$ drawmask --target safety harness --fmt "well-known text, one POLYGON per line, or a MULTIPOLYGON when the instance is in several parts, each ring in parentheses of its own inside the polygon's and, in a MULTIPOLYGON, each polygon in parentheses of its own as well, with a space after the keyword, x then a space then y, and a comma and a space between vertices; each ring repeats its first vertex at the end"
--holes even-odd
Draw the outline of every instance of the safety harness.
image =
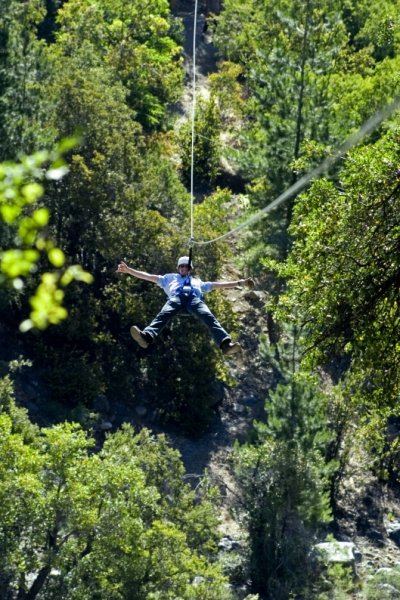
POLYGON ((193 297, 194 293, 194 291, 191 282, 191 276, 188 275, 183 282, 181 286, 179 286, 178 291, 177 289, 178 294, 182 300, 186 300, 186 301, 193 297))
MULTIPOLYGON (((181 286, 180 285, 177 291, 182 301, 188 302, 194 295, 194 291, 191 282, 191 276, 187 275, 181 286)), ((191 269, 192 257, 192 246, 190 246, 189 251, 189 259, 188 264, 189 270, 191 269)))

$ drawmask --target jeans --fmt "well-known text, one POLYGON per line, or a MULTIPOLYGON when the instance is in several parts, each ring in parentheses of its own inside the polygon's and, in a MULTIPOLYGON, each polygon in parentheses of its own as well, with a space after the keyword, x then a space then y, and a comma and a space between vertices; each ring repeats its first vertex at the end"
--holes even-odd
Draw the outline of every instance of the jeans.
POLYGON ((230 340, 230 336, 223 328, 219 322, 202 299, 198 297, 185 298, 177 295, 169 298, 153 321, 142 331, 148 339, 150 335, 153 341, 167 324, 173 316, 182 311, 185 311, 194 315, 208 327, 213 338, 216 344, 220 346, 223 341, 230 340))

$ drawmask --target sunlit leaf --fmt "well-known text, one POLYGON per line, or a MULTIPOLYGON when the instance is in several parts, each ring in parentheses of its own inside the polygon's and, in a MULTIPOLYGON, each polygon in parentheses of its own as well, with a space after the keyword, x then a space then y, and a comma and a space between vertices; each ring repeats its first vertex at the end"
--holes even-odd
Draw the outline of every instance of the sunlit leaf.
POLYGON ((33 182, 28 184, 24 185, 21 190, 22 195, 23 195, 28 203, 32 203, 42 196, 44 192, 43 186, 38 183, 33 182))
POLYGON ((39 252, 33 249, 27 250, 11 249, 3 252, 0 256, 0 261, 1 270, 8 275, 11 279, 21 276, 25 276, 29 274, 39 257, 39 252))
POLYGON ((13 223, 20 213, 21 211, 20 207, 16 205, 7 204, 5 204, 0 205, 0 213, 3 221, 4 221, 9 224, 13 223))
POLYGON ((49 260, 55 267, 60 268, 58 267, 64 266, 63 265, 65 261, 65 256, 63 252, 63 251, 58 248, 53 248, 48 251, 48 256, 49 260))
POLYGON ((84 271, 80 265, 71 265, 61 277, 61 285, 65 286, 69 284, 74 280, 81 281, 89 284, 93 282, 93 276, 88 272, 84 271))
POLYGON ((32 219, 36 222, 38 226, 43 227, 48 223, 49 218, 50 214, 48 209, 46 208, 42 208, 35 210, 32 215, 32 219))
POLYGON ((57 181, 63 178, 68 172, 68 166, 64 165, 57 168, 53 168, 48 170, 46 173, 46 178, 50 180, 55 180, 57 181))
POLYGON ((64 138, 59 144, 57 149, 60 154, 63 154, 67 152, 72 149, 79 144, 80 140, 79 136, 74 136, 72 137, 64 138))

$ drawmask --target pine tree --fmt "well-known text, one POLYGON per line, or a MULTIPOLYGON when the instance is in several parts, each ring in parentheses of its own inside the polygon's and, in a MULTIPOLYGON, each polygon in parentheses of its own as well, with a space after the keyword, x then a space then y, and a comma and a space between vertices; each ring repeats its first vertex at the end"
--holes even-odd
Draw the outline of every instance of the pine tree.
MULTIPOLYGON (((322 393, 317 380, 297 371, 295 354, 297 345, 293 339, 285 345, 279 344, 280 358, 271 362, 278 370, 281 381, 270 394, 265 406, 267 415, 265 423, 256 422, 251 442, 237 447, 235 454, 236 470, 245 508, 244 520, 249 536, 249 567, 253 590, 272 600, 285 600, 292 593, 300 593, 305 584, 311 567, 308 557, 311 546, 322 525, 331 519, 329 499, 329 481, 335 466, 334 462, 327 463, 325 459, 331 438, 328 425, 326 396, 322 393)), ((268 361, 271 354, 266 345, 263 353, 268 361)))

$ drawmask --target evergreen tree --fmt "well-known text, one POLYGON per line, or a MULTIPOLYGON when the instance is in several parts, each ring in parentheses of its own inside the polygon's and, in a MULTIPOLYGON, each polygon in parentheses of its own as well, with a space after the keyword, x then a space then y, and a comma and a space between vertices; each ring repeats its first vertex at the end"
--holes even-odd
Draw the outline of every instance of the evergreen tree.
POLYGON ((344 26, 336 2, 297 2, 261 3, 251 0, 244 3, 232 0, 227 2, 224 12, 218 18, 216 32, 217 43, 228 58, 243 65, 246 87, 250 96, 248 103, 248 116, 243 133, 243 164, 252 179, 264 177, 269 187, 269 193, 276 195, 292 182, 291 162, 299 156, 302 141, 309 138, 327 141, 329 120, 328 86, 330 75, 335 67, 335 59, 346 40, 344 26), (253 15, 250 20, 245 13, 253 15))
MULTIPOLYGON (((214 184, 219 172, 219 166, 221 151, 220 135, 221 131, 221 120, 215 97, 212 94, 210 98, 207 102, 201 99, 197 103, 197 107, 194 126, 194 154, 193 173, 194 185, 201 188, 201 186, 214 184)), ((188 122, 180 132, 180 142, 183 180, 189 189, 191 180, 191 165, 192 152, 191 123, 188 122)))
POLYGON ((291 233, 294 238, 293 252, 279 273, 288 280, 288 293, 280 299, 285 314, 298 314, 303 324, 303 333, 309 350, 305 361, 308 366, 322 365, 338 377, 347 375, 349 389, 358 406, 358 412, 370 425, 369 430, 374 439, 375 448, 382 447, 382 436, 388 415, 396 409, 399 390, 398 365, 398 286, 399 276, 398 253, 398 217, 399 185, 397 177, 398 156, 398 133, 396 129, 378 142, 352 151, 343 166, 340 190, 327 180, 315 182, 309 192, 298 199, 291 233))
POLYGON ((70 0, 59 10, 57 21, 60 28, 55 37, 64 56, 81 56, 83 60, 94 59, 94 65, 106 64, 110 67, 116 80, 120 81, 128 91, 127 102, 136 114, 136 119, 147 128, 158 128, 162 125, 169 104, 178 100, 182 89, 182 62, 180 56, 181 48, 177 43, 180 38, 179 28, 171 15, 168 0, 147 0, 146 3, 128 0, 105 0, 101 3, 95 4, 88 0, 70 0))
MULTIPOLYGON (((264 206, 295 181, 303 169, 307 169, 321 161, 325 154, 342 142, 377 110, 389 102, 396 93, 399 55, 398 50, 399 29, 396 18, 397 2, 385 2, 377 8, 372 0, 360 3, 344 2, 295 2, 261 3, 256 0, 228 0, 222 13, 217 19, 215 38, 223 55, 242 66, 244 83, 248 96, 247 104, 248 114, 240 131, 241 150, 238 154, 239 163, 251 182, 248 189, 252 205, 258 208, 264 206)), ((291 218, 293 201, 289 199, 272 217, 258 225, 254 238, 270 246, 267 253, 282 259, 291 245, 286 230, 291 218)), ((255 245, 248 258, 254 262, 254 268, 260 269, 259 257, 262 252, 255 245)))
POLYGON ((292 594, 299 594, 307 585, 312 566, 308 555, 316 535, 323 524, 330 520, 329 483, 336 463, 326 460, 331 437, 328 427, 327 398, 321 391, 319 381, 297 370, 297 345, 295 340, 284 342, 284 337, 279 346, 279 359, 273 358, 268 346, 263 347, 265 356, 278 371, 281 381, 270 394, 265 406, 267 415, 266 423, 256 422, 251 442, 236 447, 235 458, 236 472, 243 496, 244 522, 249 535, 249 567, 253 590, 272 600, 284 600, 292 594))
POLYGON ((45 109, 45 104, 41 95, 41 84, 43 73, 46 69, 46 61, 44 49, 44 43, 37 39, 37 27, 44 15, 43 0, 30 0, 22 3, 15 0, 1 0, 0 5, 0 161, 15 159, 20 154, 30 154, 36 149, 49 143, 47 132, 41 129, 41 118, 45 109))

